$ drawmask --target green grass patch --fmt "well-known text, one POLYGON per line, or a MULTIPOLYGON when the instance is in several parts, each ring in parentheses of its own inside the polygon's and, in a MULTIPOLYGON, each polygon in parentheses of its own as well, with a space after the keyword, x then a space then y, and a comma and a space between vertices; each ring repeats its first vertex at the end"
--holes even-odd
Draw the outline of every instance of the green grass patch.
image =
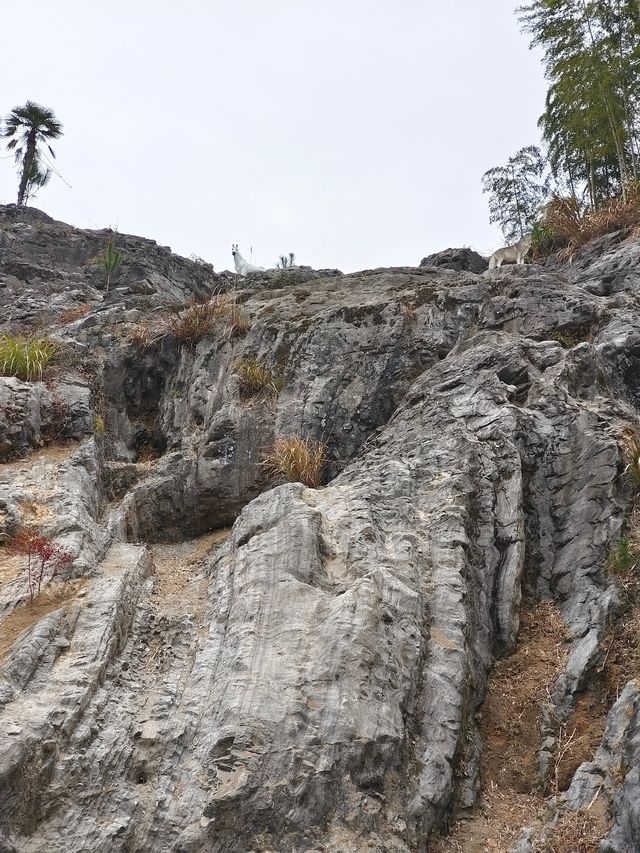
POLYGON ((258 359, 246 356, 236 361, 235 370, 241 396, 250 397, 261 395, 276 397, 282 389, 284 384, 282 377, 276 372, 271 370, 258 359))
POLYGON ((0 335, 0 375, 16 377, 24 381, 40 381, 47 368, 54 360, 58 352, 58 345, 46 337, 23 335, 5 335, 0 335))

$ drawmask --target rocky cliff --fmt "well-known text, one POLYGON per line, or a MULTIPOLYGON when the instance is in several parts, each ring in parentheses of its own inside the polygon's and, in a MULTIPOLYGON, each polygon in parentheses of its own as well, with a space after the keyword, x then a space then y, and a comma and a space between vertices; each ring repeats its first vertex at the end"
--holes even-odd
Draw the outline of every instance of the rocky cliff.
POLYGON ((548 850, 551 837, 585 838, 583 850, 640 850, 640 698, 635 569, 613 572, 611 554, 633 542, 635 493, 630 452, 640 425, 640 243, 613 234, 586 248, 573 262, 485 271, 476 256, 448 251, 417 266, 345 274, 296 268, 238 278, 139 238, 117 235, 124 261, 108 292, 98 259, 107 234, 73 229, 39 212, 0 207, 0 318, 4 331, 47 330, 63 353, 41 383, 0 378, 0 830, 2 851, 101 851, 305 851, 548 850), (10 551, 11 538, 30 528, 61 544, 76 556, 70 581, 50 584, 29 604, 21 559, 10 551), (328 447, 322 488, 271 481, 262 460, 278 435, 316 438, 328 447), (172 334, 153 335, 154 325, 189 303, 221 294, 244 321, 217 320, 204 338, 190 346, 172 334), (246 397, 238 377, 239 358, 252 358, 281 378, 274 393, 246 397))

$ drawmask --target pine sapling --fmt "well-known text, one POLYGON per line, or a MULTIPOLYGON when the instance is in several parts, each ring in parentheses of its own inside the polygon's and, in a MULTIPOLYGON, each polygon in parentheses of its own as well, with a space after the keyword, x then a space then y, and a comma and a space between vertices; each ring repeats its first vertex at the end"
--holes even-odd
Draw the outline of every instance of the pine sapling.
POLYGON ((106 284, 106 293, 109 289, 112 275, 118 270, 123 260, 123 253, 116 248, 114 238, 109 238, 104 251, 101 256, 100 261, 102 266, 105 271, 107 277, 106 284))

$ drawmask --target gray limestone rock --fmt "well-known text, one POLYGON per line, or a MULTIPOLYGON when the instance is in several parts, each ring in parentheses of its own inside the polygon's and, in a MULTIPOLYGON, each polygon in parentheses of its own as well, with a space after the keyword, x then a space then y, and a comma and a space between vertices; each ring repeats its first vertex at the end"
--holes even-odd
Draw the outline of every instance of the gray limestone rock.
POLYGON ((481 273, 488 269, 488 260, 470 248, 453 248, 438 252, 422 259, 420 266, 443 268, 459 271, 467 271, 475 273, 481 273))
MULTIPOLYGON (((247 276, 235 290, 250 327, 240 336, 218 324, 193 347, 167 337, 140 350, 131 335, 149 313, 232 288, 234 280, 148 241, 119 234, 127 261, 108 295, 94 261, 106 234, 73 229, 38 212, 0 207, 0 300, 8 328, 78 304, 89 306, 81 318, 62 318, 56 332, 76 355, 47 385, 0 379, 0 521, 8 535, 32 525, 78 554, 74 584, 14 637, 0 657, 0 829, 6 849, 74 851, 393 851, 427 851, 431 834, 450 819, 455 803, 469 809, 477 793, 481 742, 474 723, 494 661, 516 647, 522 595, 555 600, 567 625, 568 661, 554 686, 540 734, 540 774, 547 776, 557 730, 603 658, 602 642, 620 604, 605 563, 632 506, 621 436, 638 422, 637 254, 634 242, 604 243, 597 258, 569 267, 506 267, 490 273, 468 250, 450 250, 414 266, 343 274, 302 268, 247 276), (326 443, 323 488, 269 481, 262 459, 276 437, 298 434, 326 443), (248 398, 240 392, 237 365, 239 357, 258 359, 283 379, 279 393, 248 398), (55 394, 73 414, 68 431, 41 448, 55 394), (602 278, 615 268, 623 284, 608 289, 602 278), (210 534, 230 527, 225 543, 210 534)), ((639 760, 635 747, 636 687, 631 683, 612 710, 603 743, 590 766, 581 766, 560 808, 579 808, 600 778, 609 778, 614 823, 603 850, 622 851, 638 831, 639 760)), ((24 577, 14 572, 0 595, 0 638, 26 614, 24 577)))

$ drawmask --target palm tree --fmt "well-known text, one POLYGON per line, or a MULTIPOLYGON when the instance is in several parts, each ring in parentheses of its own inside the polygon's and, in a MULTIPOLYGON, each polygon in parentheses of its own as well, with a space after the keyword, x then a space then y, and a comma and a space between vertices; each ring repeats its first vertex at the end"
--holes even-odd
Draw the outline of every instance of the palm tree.
POLYGON ((9 140, 7 148, 15 152, 15 162, 21 164, 21 175, 18 193, 17 204, 22 205, 27 201, 29 185, 35 183, 42 186, 44 182, 38 176, 44 176, 48 170, 43 167, 41 160, 41 153, 38 149, 39 144, 45 144, 52 156, 56 157, 48 141, 59 138, 62 134, 62 124, 56 119, 54 111, 28 100, 24 106, 14 108, 7 118, 2 136, 9 140))

